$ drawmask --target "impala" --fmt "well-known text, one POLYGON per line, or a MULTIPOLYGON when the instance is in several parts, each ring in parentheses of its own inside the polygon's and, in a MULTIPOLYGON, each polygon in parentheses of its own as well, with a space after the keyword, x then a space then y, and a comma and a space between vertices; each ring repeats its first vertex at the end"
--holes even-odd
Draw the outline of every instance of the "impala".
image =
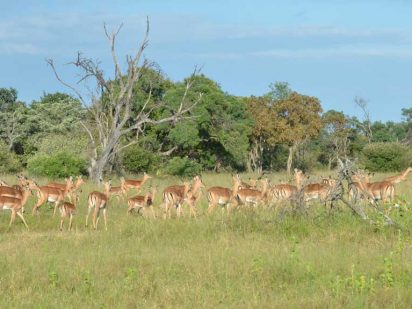
POLYGON ((150 176, 146 173, 144 173, 143 178, 140 180, 135 180, 127 179, 127 180, 122 177, 120 178, 121 182, 121 186, 123 189, 123 190, 127 191, 131 189, 136 189, 137 192, 139 192, 141 187, 142 187, 145 182, 152 177, 150 176))
MULTIPOLYGON (((176 206, 177 216, 180 217, 182 210, 182 205, 185 200, 190 189, 190 183, 186 182, 182 185, 175 185, 167 187, 163 192, 163 198, 165 210, 164 218, 169 217, 170 219, 171 215, 170 211, 173 206, 176 206)), ((204 186, 202 180, 198 175, 193 178, 193 182, 191 192, 192 196, 196 194, 199 189, 204 186)), ((191 212, 193 211, 191 207, 191 212)))
POLYGON ((335 188, 337 183, 335 179, 329 178, 323 179, 321 183, 315 183, 311 184, 303 185, 304 174, 301 170, 295 169, 295 176, 298 187, 301 190, 303 190, 303 197, 305 202, 309 201, 313 199, 318 199, 325 202, 331 191, 335 188))
POLYGON ((297 187, 293 185, 287 184, 276 184, 278 185, 273 185, 269 190, 270 193, 272 197, 272 201, 275 202, 291 199, 297 191, 297 187))
POLYGON ((381 200, 384 202, 393 200, 394 194, 394 186, 391 182, 387 181, 382 181, 370 183, 364 181, 361 181, 353 183, 356 192, 350 188, 349 193, 350 197, 353 199, 358 193, 362 193, 362 195, 367 197, 371 202, 376 202, 377 200, 381 200))
POLYGON ((102 210, 105 224, 105 228, 107 231, 107 216, 106 211, 107 213, 108 202, 110 195, 111 181, 104 183, 105 192, 103 193, 96 191, 91 192, 88 197, 88 212, 86 218, 86 228, 88 225, 88 219, 91 211, 94 209, 93 218, 93 227, 96 231, 100 213, 100 210, 102 210))
POLYGON ((38 186, 38 184, 32 180, 29 180, 29 185, 30 189, 33 189, 37 191, 37 197, 38 199, 36 205, 33 207, 32 214, 38 213, 38 208, 46 202, 54 203, 55 204, 54 209, 54 215, 56 211, 59 204, 59 203, 63 202, 64 198, 64 192, 61 190, 57 188, 45 186, 38 186))
POLYGON ((387 181, 392 183, 393 184, 397 184, 405 180, 407 176, 411 171, 412 173, 412 167, 408 167, 404 172, 399 175, 395 175, 390 177, 385 178, 384 181, 387 181))
MULTIPOLYGON (((45 186, 47 187, 56 188, 62 191, 63 195, 63 198, 67 196, 69 197, 69 200, 71 200, 71 194, 68 193, 73 189, 74 184, 73 181, 73 177, 70 177, 65 179, 66 183, 62 184, 63 183, 57 183, 55 182, 49 183, 45 186)), ((57 204, 56 204, 53 215, 55 215, 57 207, 57 204)))
POLYGON ((126 191, 123 186, 115 186, 110 188, 110 197, 112 197, 116 196, 118 199, 123 198, 126 196, 126 191))
POLYGON ((21 198, 6 196, 0 196, 0 209, 6 210, 5 209, 11 210, 11 218, 9 226, 10 227, 13 223, 15 221, 16 215, 22 220, 27 229, 29 229, 23 215, 23 208, 28 199, 28 197, 31 193, 31 191, 27 188, 26 187, 22 194, 21 198))
POLYGON ((241 204, 251 204, 256 207, 258 204, 267 201, 267 193, 269 185, 269 180, 266 178, 261 180, 262 190, 250 189, 242 189, 244 188, 239 189, 236 195, 236 196, 238 200, 241 204))
POLYGON ((156 217, 153 207, 155 196, 157 189, 153 187, 150 191, 143 196, 141 195, 135 196, 128 199, 128 209, 126 213, 131 214, 133 210, 137 210, 138 213, 142 210, 149 208, 151 210, 152 216, 153 218, 157 218, 156 217))
POLYGON ((218 205, 222 207, 222 211, 226 206, 227 213, 229 213, 231 204, 234 201, 238 191, 241 184, 241 180, 236 176, 232 176, 233 182, 233 189, 231 190, 227 188, 215 186, 208 189, 207 192, 208 206, 207 213, 211 213, 214 208, 218 205))
POLYGON ((83 176, 78 176, 77 175, 76 180, 73 185, 71 191, 75 192, 79 189, 81 185, 85 183, 85 180, 81 177, 83 176))
POLYGON ((79 194, 77 193, 71 193, 73 196, 69 199, 73 202, 68 202, 66 201, 63 203, 59 205, 59 209, 61 218, 60 223, 60 231, 64 230, 63 229, 64 220, 68 217, 69 217, 69 225, 68 230, 70 231, 72 227, 72 221, 76 210, 76 206, 79 202, 79 194))
MULTIPOLYGON (((201 193, 200 189, 205 187, 202 180, 200 176, 195 176, 191 187, 184 198, 184 203, 185 201, 188 205, 190 210, 191 215, 193 215, 196 219, 196 209, 195 207, 200 198, 201 193)), ((182 206, 181 204, 180 207, 182 206)))

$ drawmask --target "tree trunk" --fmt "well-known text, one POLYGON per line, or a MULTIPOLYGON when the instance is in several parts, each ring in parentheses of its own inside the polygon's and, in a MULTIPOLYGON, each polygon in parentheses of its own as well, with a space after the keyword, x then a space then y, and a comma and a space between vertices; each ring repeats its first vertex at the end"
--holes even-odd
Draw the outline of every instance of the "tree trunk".
POLYGON ((289 154, 287 162, 287 172, 289 176, 291 174, 291 170, 293 161, 293 157, 295 145, 291 145, 293 146, 289 146, 289 154))

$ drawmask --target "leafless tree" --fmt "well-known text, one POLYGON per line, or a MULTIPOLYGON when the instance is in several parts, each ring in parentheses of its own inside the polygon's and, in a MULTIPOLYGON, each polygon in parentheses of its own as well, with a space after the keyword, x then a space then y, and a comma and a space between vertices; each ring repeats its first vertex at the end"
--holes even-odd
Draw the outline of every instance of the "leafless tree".
POLYGON ((355 104, 362 110, 363 114, 363 123, 361 123, 361 126, 364 131, 366 136, 368 139, 368 143, 371 143, 373 135, 371 127, 371 122, 370 115, 366 100, 360 97, 355 97, 355 104))
POLYGON ((159 109, 173 109, 164 102, 151 102, 151 89, 147 98, 143 102, 135 103, 136 99, 134 91, 135 86, 149 68, 153 67, 154 63, 146 59, 143 54, 149 43, 149 20, 147 19, 145 35, 135 54, 126 56, 127 68, 123 71, 116 52, 116 40, 122 25, 113 32, 109 32, 105 24, 104 31, 110 45, 112 59, 114 67, 114 75, 113 79, 106 78, 97 61, 85 57, 79 52, 75 61, 71 62, 80 72, 80 78, 77 85, 83 83, 88 91, 90 100, 86 101, 85 97, 77 87, 66 82, 59 75, 52 59, 46 61, 51 67, 57 79, 76 94, 88 110, 91 117, 90 121, 81 123, 91 142, 92 154, 90 159, 89 174, 94 181, 99 181, 102 177, 104 170, 112 159, 122 150, 138 142, 146 126, 168 123, 175 123, 183 119, 192 117, 190 111, 201 101, 202 94, 198 93, 195 99, 188 99, 188 93, 192 86, 197 69, 187 81, 184 93, 181 98, 180 104, 167 115, 160 118, 154 116, 159 109), (96 87, 92 90, 84 82, 92 80, 96 87), (133 138, 124 142, 125 137, 133 134, 133 138), (136 112, 136 105, 139 106, 136 112))

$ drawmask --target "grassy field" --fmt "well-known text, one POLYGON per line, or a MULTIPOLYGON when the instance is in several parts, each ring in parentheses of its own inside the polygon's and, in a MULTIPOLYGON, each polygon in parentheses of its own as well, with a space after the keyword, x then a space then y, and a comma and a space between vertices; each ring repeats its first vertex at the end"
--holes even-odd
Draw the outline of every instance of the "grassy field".
MULTIPOLYGON (((31 307, 43 308, 106 307, 124 308, 147 307, 247 307, 269 308, 278 307, 409 307, 412 302, 412 239, 410 235, 379 223, 379 217, 372 214, 379 224, 370 225, 356 218, 343 205, 331 213, 319 205, 312 205, 308 217, 297 217, 269 209, 251 210, 245 209, 234 212, 229 218, 223 217, 219 210, 210 216, 205 216, 206 200, 202 197, 198 220, 188 218, 165 220, 146 219, 138 215, 127 216, 125 203, 112 199, 108 210, 109 228, 107 233, 101 220, 98 232, 84 227, 87 193, 96 188, 89 183, 84 186, 72 232, 58 231, 59 217, 53 217, 50 207, 42 206, 39 217, 29 215, 35 199, 31 197, 25 216, 31 231, 26 231, 19 219, 9 231, 8 226, 10 212, 0 213, 0 303, 2 308, 31 307)), ((207 187, 215 184, 230 186, 230 175, 204 175, 203 179, 207 187)), ((391 215, 406 228, 412 229, 412 215, 410 211, 396 211, 391 215)), ((405 183, 397 187, 397 196, 412 202, 412 193, 405 183)), ((150 181, 162 190, 166 185, 180 182, 177 178, 158 179, 150 181)), ((269 175, 272 180, 286 179, 285 175, 269 175)), ((159 215, 160 193, 155 200, 159 215)), ((2 177, 11 182, 16 182, 10 177, 2 177)))

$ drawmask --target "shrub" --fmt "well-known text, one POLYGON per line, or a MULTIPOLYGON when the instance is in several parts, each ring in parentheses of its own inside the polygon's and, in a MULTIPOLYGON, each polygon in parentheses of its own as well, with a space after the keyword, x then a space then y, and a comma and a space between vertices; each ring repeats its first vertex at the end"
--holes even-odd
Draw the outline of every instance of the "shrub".
POLYGON ((193 161, 186 157, 185 158, 177 157, 173 157, 168 163, 165 168, 165 171, 167 174, 181 176, 194 176, 200 174, 202 168, 201 164, 198 163, 193 161))
POLYGON ((146 171, 152 171, 158 168, 160 161, 160 157, 145 149, 139 146, 132 146, 127 148, 124 153, 122 159, 123 166, 126 171, 133 173, 138 173, 146 171))
POLYGON ((21 171, 22 167, 22 165, 17 155, 16 154, 9 151, 8 148, 4 142, 0 141, 0 173, 13 173, 21 171))
POLYGON ((363 157, 362 159, 362 163, 367 170, 374 171, 386 172, 389 171, 399 171, 411 165, 412 163, 412 150, 408 146, 397 143, 373 143, 365 146, 362 152, 363 157))
POLYGON ((72 154, 65 152, 60 152, 52 155, 37 154, 28 160, 27 168, 29 172, 37 176, 45 176, 55 178, 62 178, 67 177, 73 175, 86 174, 87 161, 72 154))

